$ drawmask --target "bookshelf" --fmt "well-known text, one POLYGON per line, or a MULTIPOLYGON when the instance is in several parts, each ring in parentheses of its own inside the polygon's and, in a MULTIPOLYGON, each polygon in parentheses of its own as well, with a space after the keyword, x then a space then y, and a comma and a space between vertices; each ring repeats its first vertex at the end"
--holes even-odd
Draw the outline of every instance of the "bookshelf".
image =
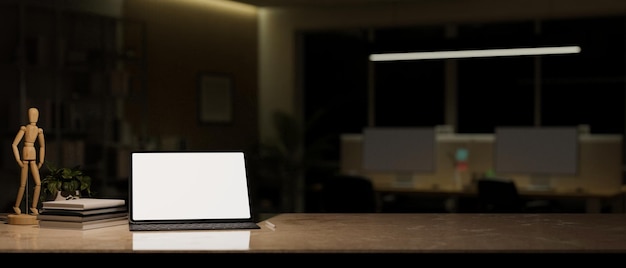
MULTIPOLYGON (((2 142, 8 146, 12 141, 21 125, 27 124, 27 107, 36 107, 40 110, 39 126, 44 129, 46 141, 46 160, 58 166, 79 166, 94 179, 94 186, 101 194, 108 185, 119 184, 129 176, 118 156, 124 156, 124 152, 135 149, 139 126, 133 130, 125 120, 127 113, 140 112, 145 103, 145 24, 139 21, 133 21, 118 17, 98 14, 53 3, 26 1, 0 4, 0 30, 4 31, 0 39, 0 110, 0 117, 7 119, 3 121, 2 142)), ((0 170, 7 176, 14 176, 18 170, 10 149, 1 151, 0 170)), ((3 187, 10 189, 7 194, 13 199, 18 180, 16 176, 15 186, 3 187)), ((45 166, 40 171, 45 173, 45 166)))

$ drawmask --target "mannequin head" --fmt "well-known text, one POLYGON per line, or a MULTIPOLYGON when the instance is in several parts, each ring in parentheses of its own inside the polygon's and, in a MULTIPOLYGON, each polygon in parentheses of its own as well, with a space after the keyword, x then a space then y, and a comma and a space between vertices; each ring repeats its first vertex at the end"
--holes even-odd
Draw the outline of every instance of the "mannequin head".
POLYGON ((28 118, 30 123, 36 123, 38 120, 39 113, 37 108, 29 108, 28 113, 28 118))

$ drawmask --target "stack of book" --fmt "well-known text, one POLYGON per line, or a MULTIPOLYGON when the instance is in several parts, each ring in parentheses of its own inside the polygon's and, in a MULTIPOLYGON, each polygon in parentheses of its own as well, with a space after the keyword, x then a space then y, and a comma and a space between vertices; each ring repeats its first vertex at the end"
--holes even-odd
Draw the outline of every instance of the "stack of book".
POLYGON ((66 200, 48 201, 42 202, 42 208, 37 216, 40 228, 58 228, 67 229, 86 230, 112 226, 128 224, 128 212, 125 200, 121 199, 80 198, 66 200))

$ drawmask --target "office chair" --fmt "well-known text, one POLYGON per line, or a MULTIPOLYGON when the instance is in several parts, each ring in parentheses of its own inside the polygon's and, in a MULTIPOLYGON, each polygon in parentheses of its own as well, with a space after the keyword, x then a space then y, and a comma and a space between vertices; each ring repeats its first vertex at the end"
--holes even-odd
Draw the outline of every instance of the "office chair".
POLYGON ((523 205, 514 182, 509 180, 493 179, 484 178, 477 181, 478 200, 479 210, 481 212, 506 213, 512 213, 521 212, 523 205))
POLYGON ((477 181, 479 212, 490 213, 538 213, 553 212, 554 206, 552 202, 548 200, 537 200, 525 201, 519 194, 515 182, 511 180, 498 179, 494 178, 484 178, 477 181))
POLYGON ((321 211, 333 213, 370 213, 377 212, 377 197, 372 183, 368 178, 360 176, 342 175, 337 175, 326 179, 322 184, 321 195, 321 211))

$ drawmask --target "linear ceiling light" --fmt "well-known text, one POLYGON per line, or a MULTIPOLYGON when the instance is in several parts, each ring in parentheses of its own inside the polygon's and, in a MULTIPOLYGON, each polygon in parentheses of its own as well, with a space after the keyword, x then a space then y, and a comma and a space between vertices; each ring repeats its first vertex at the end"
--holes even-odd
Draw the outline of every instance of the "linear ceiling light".
POLYGON ((370 61, 389 61, 412 60, 437 59, 447 59, 466 58, 487 57, 510 56, 546 55, 559 54, 567 54, 580 53, 581 49, 579 46, 562 46, 558 47, 547 47, 525 48, 494 49, 472 50, 447 51, 425 52, 394 53, 376 54, 370 54, 370 61))

